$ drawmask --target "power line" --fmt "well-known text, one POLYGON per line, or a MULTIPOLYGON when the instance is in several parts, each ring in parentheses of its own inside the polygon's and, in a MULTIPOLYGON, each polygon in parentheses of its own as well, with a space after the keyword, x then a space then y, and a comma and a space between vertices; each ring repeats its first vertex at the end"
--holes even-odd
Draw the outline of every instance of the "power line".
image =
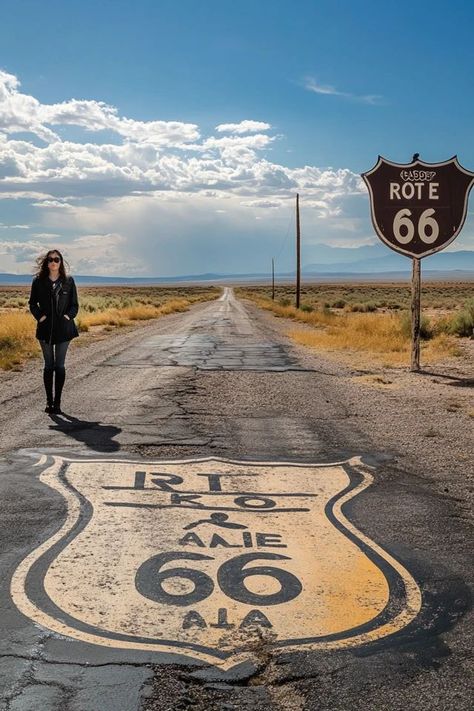
POLYGON ((293 219, 293 214, 291 213, 289 217, 286 233, 286 234, 281 244, 280 249, 274 261, 278 260, 287 242, 289 235, 290 226, 293 219))

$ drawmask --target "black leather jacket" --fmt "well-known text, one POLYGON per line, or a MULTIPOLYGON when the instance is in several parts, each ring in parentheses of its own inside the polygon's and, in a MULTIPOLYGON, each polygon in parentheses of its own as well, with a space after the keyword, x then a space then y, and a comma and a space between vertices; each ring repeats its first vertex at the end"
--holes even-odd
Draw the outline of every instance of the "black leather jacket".
POLYGON ((50 278, 42 279, 35 277, 32 283, 29 304, 30 310, 37 321, 36 338, 47 343, 58 343, 71 340, 79 335, 74 319, 78 312, 79 307, 76 286, 73 277, 67 277, 59 283, 54 292, 50 278), (47 318, 40 323, 39 319, 45 314, 47 318), (69 321, 65 316, 69 316, 69 321))

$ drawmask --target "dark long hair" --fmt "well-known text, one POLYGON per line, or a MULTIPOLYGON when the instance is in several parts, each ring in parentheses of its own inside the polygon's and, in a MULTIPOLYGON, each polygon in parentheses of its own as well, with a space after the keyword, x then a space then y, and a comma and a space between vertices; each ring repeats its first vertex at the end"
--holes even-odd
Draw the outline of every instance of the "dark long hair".
POLYGON ((59 276, 62 281, 66 280, 67 275, 66 271, 66 267, 69 268, 69 265, 65 261, 60 251, 56 249, 53 249, 48 251, 45 255, 40 255, 36 260, 36 270, 35 275, 41 279, 45 279, 49 277, 49 273, 48 260, 49 256, 55 253, 60 257, 59 272, 59 276))

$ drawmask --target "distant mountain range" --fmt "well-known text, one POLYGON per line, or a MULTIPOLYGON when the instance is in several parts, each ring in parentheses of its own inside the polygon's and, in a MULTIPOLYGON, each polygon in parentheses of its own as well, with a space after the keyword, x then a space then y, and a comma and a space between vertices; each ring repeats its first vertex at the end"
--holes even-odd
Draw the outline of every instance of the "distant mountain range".
MULTIPOLYGON (((334 279, 365 279, 372 280, 404 278, 411 270, 411 260, 388 249, 382 245, 367 246, 351 249, 319 245, 317 249, 320 261, 302 265, 302 276, 320 278, 326 281, 334 279)), ((80 285, 141 285, 160 284, 164 285, 202 283, 240 283, 269 280, 269 272, 232 274, 228 273, 211 273, 162 277, 131 277, 74 275, 75 281, 80 285)), ((474 250, 443 251, 424 259, 422 265, 422 270, 426 277, 449 279, 474 279, 474 250)), ((0 273, 0 285, 18 285, 31 283, 32 277, 29 273, 20 275, 0 273)), ((294 279, 294 271, 276 273, 276 278, 283 281, 294 279)))
MULTIPOLYGON (((206 282, 217 280, 232 278, 232 275, 207 274, 189 275, 166 277, 137 277, 105 276, 97 276, 79 275, 73 274, 76 283, 82 285, 140 285, 163 284, 206 282)), ((6 273, 0 273, 0 285, 18 285, 31 283, 33 276, 28 274, 24 274, 18 275, 6 273)))
MULTIPOLYGON (((374 247, 369 248, 341 249, 342 254, 336 255, 340 257, 347 256, 353 257, 345 261, 338 259, 328 263, 323 261, 324 255, 321 262, 303 265, 302 272, 311 273, 317 272, 321 273, 344 273, 348 272, 355 273, 369 273, 374 274, 379 272, 398 271, 411 271, 411 259, 386 249, 375 255, 374 251, 379 251, 374 247), (348 256, 348 252, 353 253, 348 256)), ((445 251, 429 256, 422 261, 423 270, 436 271, 458 270, 467 271, 474 271, 474 251, 465 250, 451 252, 445 251)))

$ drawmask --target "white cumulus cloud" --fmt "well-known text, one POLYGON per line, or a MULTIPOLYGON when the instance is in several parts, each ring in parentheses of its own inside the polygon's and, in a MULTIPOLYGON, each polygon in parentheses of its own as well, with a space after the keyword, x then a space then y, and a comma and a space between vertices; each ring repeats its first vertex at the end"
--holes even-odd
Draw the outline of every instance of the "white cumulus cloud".
POLYGON ((72 125, 81 127, 90 132, 105 130, 111 131, 133 142, 150 143, 159 147, 168 146, 179 146, 199 138, 198 127, 194 124, 175 121, 141 121, 119 116, 117 108, 100 101, 72 99, 64 102, 53 104, 42 104, 35 98, 21 92, 19 79, 12 75, 0 70, 0 130, 7 134, 23 132, 31 133, 47 143, 53 143, 61 140, 58 134, 52 130, 50 126, 63 126, 72 125))
POLYGON ((238 123, 233 123, 219 124, 216 128, 217 132, 220 133, 224 132, 236 134, 240 134, 256 132, 268 130, 272 128, 271 124, 265 122, 250 120, 244 120, 238 123))

